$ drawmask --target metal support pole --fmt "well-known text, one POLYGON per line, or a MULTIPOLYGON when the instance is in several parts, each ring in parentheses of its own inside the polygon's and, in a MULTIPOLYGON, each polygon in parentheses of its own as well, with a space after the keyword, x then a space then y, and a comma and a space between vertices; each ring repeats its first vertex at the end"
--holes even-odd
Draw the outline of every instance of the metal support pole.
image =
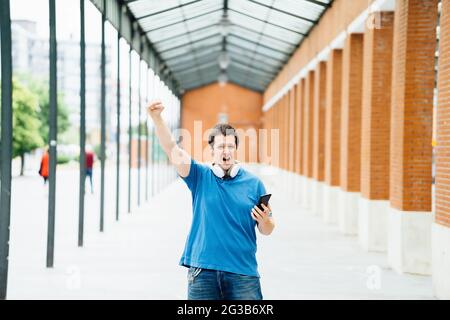
POLYGON ((49 100, 49 160, 50 164, 49 177, 49 192, 48 215, 47 253, 47 268, 52 268, 54 264, 54 252, 55 230, 55 202, 56 180, 57 148, 57 52, 56 29, 56 23, 55 0, 49 0, 49 16, 50 38, 50 77, 49 100))
POLYGON ((102 31, 101 39, 102 37, 101 48, 101 148, 100 152, 101 162, 101 184, 100 207, 100 232, 104 232, 104 202, 105 194, 104 190, 105 176, 105 151, 106 129, 106 58, 105 37, 106 15, 106 0, 103 0, 102 22, 101 33, 102 31))
POLYGON ((86 118, 85 107, 85 87, 86 83, 85 76, 86 72, 85 57, 86 53, 85 38, 85 0, 80 0, 80 66, 80 156, 79 160, 80 166, 79 179, 80 177, 79 186, 79 215, 78 238, 78 246, 83 247, 84 231, 84 218, 85 196, 86 160, 85 162, 86 156, 85 149, 86 131, 85 122, 86 118))
POLYGON ((1 164, 1 169, 0 220, 0 300, 5 300, 7 295, 8 261, 9 251, 11 196, 11 170, 12 148, 12 68, 11 35, 10 0, 2 0, 0 3, 0 27, 1 49, 1 141, 0 154, 1 164))
POLYGON ((153 125, 152 130, 152 146, 151 159, 152 163, 151 174, 151 194, 153 198, 155 194, 155 152, 155 129, 153 125))
POLYGON ((121 99, 120 64, 120 43, 122 28, 122 21, 121 17, 122 7, 120 4, 119 9, 119 28, 117 34, 118 35, 117 40, 117 111, 116 109, 117 115, 117 125, 116 136, 117 134, 116 141, 117 143, 116 148, 117 152, 116 157, 116 221, 120 220, 119 219, 120 189, 120 149, 121 127, 120 117, 121 115, 120 111, 121 105, 121 99))
POLYGON ((129 126, 128 130, 129 132, 129 143, 128 147, 129 151, 128 176, 128 213, 131 213, 131 166, 132 150, 131 146, 132 142, 132 121, 131 117, 132 113, 132 57, 131 52, 132 54, 132 48, 130 44, 129 53, 129 126))
POLYGON ((147 105, 149 101, 149 68, 147 68, 146 77, 146 103, 144 108, 145 118, 145 130, 146 138, 145 143, 146 147, 145 148, 146 152, 145 157, 145 173, 146 177, 145 182, 145 199, 147 203, 148 201, 148 175, 149 155, 149 135, 148 122, 147 105))
POLYGON ((141 157, 142 153, 141 146, 141 88, 142 90, 141 83, 141 76, 142 78, 141 71, 142 61, 140 57, 139 61, 138 76, 139 77, 138 82, 138 137, 137 141, 138 145, 138 175, 137 180, 138 184, 137 189, 137 203, 138 207, 140 206, 141 192, 141 157))

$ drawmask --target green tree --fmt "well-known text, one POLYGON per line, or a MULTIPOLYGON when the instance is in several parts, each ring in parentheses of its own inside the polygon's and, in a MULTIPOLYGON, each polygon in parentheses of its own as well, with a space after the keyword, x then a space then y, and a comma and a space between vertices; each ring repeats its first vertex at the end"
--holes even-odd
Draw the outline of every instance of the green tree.
POLYGON ((40 123, 38 118, 39 110, 38 98, 28 89, 24 86, 15 78, 13 80, 13 144, 13 158, 20 156, 21 158, 21 169, 20 174, 23 175, 24 165, 24 154, 44 145, 44 141, 39 133, 40 123))
MULTIPOLYGON (((47 143, 48 141, 49 127, 49 123, 48 119, 49 115, 49 86, 45 81, 41 80, 35 78, 30 75, 24 74, 20 74, 19 79, 24 83, 25 83, 30 90, 32 92, 37 96, 39 105, 39 111, 38 116, 40 123, 39 132, 42 139, 47 143)), ((69 113, 68 108, 64 100, 64 96, 61 92, 58 96, 57 103, 58 103, 57 130, 58 135, 65 133, 68 129, 70 125, 69 118, 69 113)))
MULTIPOLYGON (((140 135, 142 136, 146 136, 146 122, 142 120, 140 129, 140 135)), ((138 135, 139 129, 139 125, 135 125, 137 126, 132 126, 131 130, 132 136, 138 135)), ((127 131, 129 134, 129 130, 127 127, 127 131)))

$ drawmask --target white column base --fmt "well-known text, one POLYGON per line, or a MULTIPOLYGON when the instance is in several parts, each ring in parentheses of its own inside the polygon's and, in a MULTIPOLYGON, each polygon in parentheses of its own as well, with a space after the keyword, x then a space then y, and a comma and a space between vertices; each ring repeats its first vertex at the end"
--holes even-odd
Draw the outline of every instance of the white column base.
POLYGON ((294 183, 294 201, 297 203, 301 204, 302 197, 303 191, 303 178, 301 175, 297 174, 295 174, 294 183))
POLYGON ((311 178, 310 177, 309 182, 310 194, 309 211, 311 214, 315 214, 315 199, 317 182, 315 179, 311 178))
POLYGON ((312 212, 314 215, 323 216, 323 200, 324 202, 323 196, 325 184, 324 183, 320 181, 314 180, 313 184, 312 195, 312 212))
POLYGON ((277 189, 281 191, 283 195, 285 195, 286 187, 286 178, 284 169, 278 168, 278 175, 277 184, 277 189))
POLYGON ((323 201, 324 205, 323 212, 323 221, 328 224, 337 224, 338 220, 338 200, 340 189, 338 186, 333 186, 325 185, 323 192, 323 201))
POLYGON ((450 300, 450 228, 434 223, 432 225, 432 277, 433 289, 435 296, 439 299, 450 300))
POLYGON ((295 199, 296 185, 296 174, 292 172, 289 171, 289 187, 288 194, 290 198, 290 199, 294 200, 295 199))
POLYGON ((367 251, 386 252, 387 250, 388 234, 388 214, 390 206, 390 202, 387 200, 371 200, 361 197, 359 198, 358 223, 358 240, 363 249, 367 251))
POLYGON ((306 209, 311 209, 312 201, 312 187, 313 181, 311 178, 305 177, 304 176, 303 183, 303 193, 302 206, 306 209))
POLYGON ((341 189, 339 193, 338 218, 338 222, 339 228, 342 233, 346 235, 357 235, 358 229, 358 206, 360 194, 359 192, 346 192, 341 189))
POLYGON ((410 273, 426 275, 431 274, 431 236, 432 212, 407 212, 398 210, 394 208, 390 207, 388 217, 388 261, 390 266, 398 273, 410 273))
POLYGON ((280 175, 280 177, 278 185, 279 191, 280 189, 283 193, 283 195, 286 195, 287 187, 287 175, 285 170, 283 169, 279 169, 280 175))

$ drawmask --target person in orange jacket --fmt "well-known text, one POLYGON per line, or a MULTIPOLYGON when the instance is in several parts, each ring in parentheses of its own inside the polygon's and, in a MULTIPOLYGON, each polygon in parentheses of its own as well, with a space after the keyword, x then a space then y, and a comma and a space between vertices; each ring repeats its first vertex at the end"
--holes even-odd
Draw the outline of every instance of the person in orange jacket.
POLYGON ((39 174, 44 179, 44 183, 45 185, 47 181, 49 176, 49 151, 47 147, 41 159, 39 174))

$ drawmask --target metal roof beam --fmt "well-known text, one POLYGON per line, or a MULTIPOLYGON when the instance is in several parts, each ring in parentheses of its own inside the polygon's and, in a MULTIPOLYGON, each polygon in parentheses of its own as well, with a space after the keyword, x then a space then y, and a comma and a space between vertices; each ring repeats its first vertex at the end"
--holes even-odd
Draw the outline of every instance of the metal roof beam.
POLYGON ((242 12, 234 9, 229 8, 230 11, 240 14, 245 16, 268 24, 297 34, 304 36, 306 36, 306 34, 295 30, 290 29, 286 27, 273 23, 269 21, 258 18, 242 12))
MULTIPOLYGON (((257 52, 259 53, 252 52, 254 53, 272 60, 277 61, 281 63, 284 63, 285 61, 272 56, 266 55, 268 54, 264 54, 257 52)), ((233 46, 240 49, 241 50, 249 51, 249 49, 233 43, 229 42, 228 41, 227 46, 233 46)))
POLYGON ((202 0, 195 0, 187 3, 181 4, 177 6, 166 9, 156 12, 139 17, 136 18, 137 20, 138 21, 152 16, 164 13, 178 9, 200 2, 202 0))
POLYGON ((217 37, 221 34, 220 33, 216 33, 196 40, 194 41, 190 41, 186 43, 179 45, 163 50, 159 52, 161 54, 177 49, 185 47, 193 44, 207 40, 212 38, 217 37))
POLYGON ((304 1, 318 5, 326 8, 326 9, 330 7, 331 7, 331 3, 325 3, 313 0, 304 0, 304 1))
POLYGON ((267 5, 263 3, 260 3, 256 1, 252 0, 246 0, 257 5, 265 7, 283 14, 291 16, 298 19, 312 23, 314 25, 318 22, 302 16, 301 16, 276 8, 272 6, 267 5))
MULTIPOLYGON (((116 30, 119 30, 119 22, 121 22, 121 35, 128 43, 157 75, 162 79, 175 95, 179 96, 179 85, 178 83, 169 70, 169 74, 165 75, 161 73, 161 66, 164 62, 147 37, 144 37, 145 33, 142 28, 137 22, 133 15, 127 6, 127 2, 120 0, 116 0, 112 1, 108 1, 107 9, 105 13, 107 19, 116 30)), ((98 10, 102 13, 106 10, 104 10, 103 0, 90 0, 98 10)))
MULTIPOLYGON (((183 20, 175 22, 170 24, 155 28, 156 29, 145 30, 145 31, 147 34, 155 31, 173 26, 179 24, 201 17, 220 11, 222 11, 222 9, 217 9, 207 12, 191 17, 187 18, 189 19, 184 18, 183 20)), ((90 0, 92 1, 94 0, 90 0)))
MULTIPOLYGON (((171 64, 170 67, 173 71, 173 72, 177 72, 178 71, 177 68, 184 68, 188 66, 192 66, 194 64, 192 60, 196 57, 194 56, 193 55, 192 59, 188 60, 190 62, 184 62, 176 64, 171 64)), ((215 51, 206 55, 201 56, 201 58, 197 56, 197 60, 202 61, 209 61, 213 59, 216 59, 216 62, 221 51, 215 51)))
POLYGON ((290 52, 283 51, 260 43, 261 42, 256 42, 247 38, 237 35, 233 33, 230 33, 229 36, 234 37, 239 39, 256 45, 267 49, 270 50, 280 53, 284 55, 289 56, 290 52))
MULTIPOLYGON (((263 33, 262 35, 265 37, 278 41, 282 42, 293 47, 297 46, 296 45, 296 44, 289 42, 284 39, 281 39, 277 37, 272 36, 268 34, 263 33)), ((232 27, 235 27, 243 29, 247 31, 252 32, 259 35, 260 33, 260 32, 244 26, 240 24, 234 23, 233 23, 232 27)))
MULTIPOLYGON (((181 53, 183 54, 176 55, 172 57, 166 58, 165 61, 168 62, 172 60, 175 60, 181 57, 187 56, 186 55, 186 53, 181 53)), ((195 54, 199 52, 200 51, 204 51, 204 49, 195 49, 190 51, 190 54, 195 54)), ((221 43, 220 46, 217 44, 209 48, 209 50, 219 48, 221 48, 221 43)))
MULTIPOLYGON (((156 41, 153 42, 154 45, 169 41, 177 38, 186 37, 186 32, 173 36, 169 37, 156 41)), ((217 24, 213 24, 208 26, 205 27, 205 26, 189 31, 190 34, 194 34, 199 31, 203 31, 209 29, 213 27, 217 27, 219 25, 217 24)))
MULTIPOLYGON (((273 69, 280 70, 282 65, 279 63, 273 64, 275 63, 268 63, 267 61, 263 61, 258 58, 260 58, 257 53, 254 53, 256 54, 251 57, 244 56, 245 61, 246 59, 250 63, 253 61, 258 64, 260 65, 264 65, 269 66, 273 69)), ((232 55, 231 56, 232 60, 234 56, 238 56, 242 57, 242 55, 235 51, 234 50, 233 48, 229 48, 228 53, 229 51, 232 55)), ((242 58, 241 61, 244 61, 242 58)))

